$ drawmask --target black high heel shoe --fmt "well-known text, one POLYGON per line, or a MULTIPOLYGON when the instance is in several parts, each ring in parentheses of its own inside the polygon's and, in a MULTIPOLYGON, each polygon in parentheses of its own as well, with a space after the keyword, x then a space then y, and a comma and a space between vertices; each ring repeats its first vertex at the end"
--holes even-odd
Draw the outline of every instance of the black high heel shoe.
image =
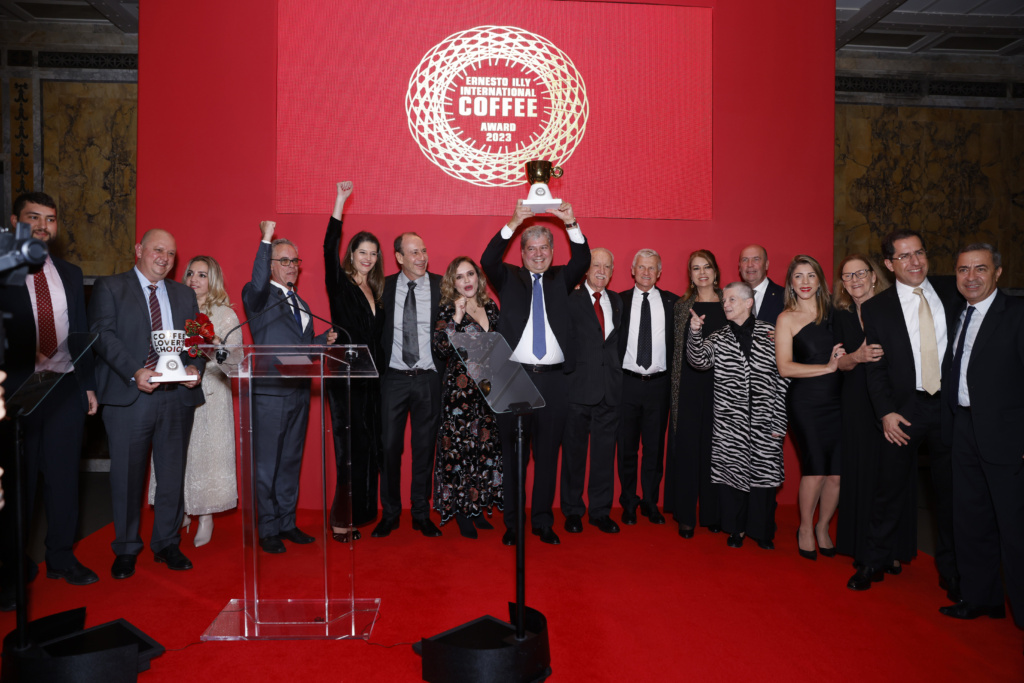
MULTIPOLYGON (((818 547, 818 552, 823 556, 829 558, 836 556, 836 550, 834 546, 827 548, 822 546, 820 542, 817 538, 816 531, 815 533, 815 539, 817 543, 818 547)), ((825 536, 828 538, 828 535, 825 536)))
POLYGON ((809 560, 816 561, 817 557, 817 553, 816 550, 806 551, 799 547, 799 528, 796 533, 796 537, 798 550, 799 555, 804 558, 809 560))
POLYGON ((455 516, 461 535, 466 538, 475 539, 479 537, 476 529, 470 519, 460 514, 456 514, 455 516))
POLYGON ((483 530, 490 530, 494 528, 493 525, 488 522, 483 513, 478 515, 471 518, 472 522, 476 528, 483 530))

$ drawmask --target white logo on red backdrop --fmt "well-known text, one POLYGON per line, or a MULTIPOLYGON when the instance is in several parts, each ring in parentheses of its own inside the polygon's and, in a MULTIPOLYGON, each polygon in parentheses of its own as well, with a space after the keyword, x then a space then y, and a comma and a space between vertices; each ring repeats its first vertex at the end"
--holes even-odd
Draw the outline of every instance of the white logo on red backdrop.
POLYGON ((549 40, 523 29, 505 26, 480 26, 448 36, 425 55, 411 76, 406 97, 406 110, 410 132, 425 155, 448 175, 479 186, 507 187, 525 184, 524 165, 527 160, 548 159, 558 166, 570 158, 583 137, 589 112, 585 85, 572 60, 549 40))

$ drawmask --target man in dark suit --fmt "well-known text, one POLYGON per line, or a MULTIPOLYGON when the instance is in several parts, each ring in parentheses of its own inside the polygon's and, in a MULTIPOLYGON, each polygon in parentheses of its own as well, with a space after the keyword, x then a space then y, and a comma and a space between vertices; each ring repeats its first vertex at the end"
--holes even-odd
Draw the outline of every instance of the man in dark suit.
POLYGON ((928 260, 923 240, 917 232, 903 230, 890 233, 881 243, 886 267, 895 275, 896 285, 867 300, 862 309, 867 344, 880 344, 885 354, 878 362, 867 365, 867 378, 872 404, 885 438, 873 497, 871 517, 864 546, 856 558, 859 568, 847 585, 854 590, 868 590, 872 582, 884 579, 883 571, 899 573, 893 557, 896 532, 907 509, 907 497, 914 495, 912 474, 922 445, 927 449, 931 473, 937 535, 935 558, 941 584, 953 600, 958 598, 958 579, 952 532, 952 487, 951 452, 941 435, 940 362, 947 348, 947 331, 953 329, 949 316, 959 307, 952 292, 941 295, 928 279, 928 260))
MULTIPOLYGON (((254 381, 252 390, 254 435, 252 441, 254 450, 258 533, 262 550, 274 554, 286 552, 283 539, 298 544, 310 544, 316 539, 297 528, 295 519, 301 467, 309 414, 311 380, 300 378, 262 378, 254 381)), ((301 262, 295 245, 286 239, 273 240, 276 222, 262 220, 260 227, 262 237, 254 262, 251 281, 243 287, 242 298, 255 345, 284 346, 334 343, 337 333, 332 329, 314 338, 313 321, 308 305, 294 292, 301 262)))
POLYGON ((575 369, 568 375, 569 402, 563 441, 563 464, 561 478, 561 509, 566 518, 564 528, 571 533, 582 532, 582 513, 589 512, 589 523, 606 533, 619 533, 619 526, 610 518, 615 476, 615 456, 618 410, 622 389, 622 372, 618 349, 623 308, 621 296, 606 289, 613 275, 614 257, 608 249, 591 249, 591 262, 585 282, 568 297, 576 359, 575 369), (590 444, 590 474, 587 508, 582 501, 587 463, 588 439, 590 444))
MULTIPOLYGON (((490 241, 481 258, 481 264, 502 306, 497 330, 513 350, 512 358, 523 366, 545 400, 546 406, 524 420, 524 440, 532 450, 535 462, 531 517, 532 532, 547 544, 559 544, 559 538, 552 528, 554 519, 552 509, 556 485, 558 459, 568 404, 566 374, 575 367, 575 349, 572 342, 568 295, 589 268, 590 250, 567 202, 550 212, 564 223, 570 240, 570 259, 564 267, 551 265, 553 257, 553 240, 550 230, 542 225, 530 226, 521 236, 522 267, 504 263, 503 256, 516 229, 535 213, 520 200, 512 218, 490 241)), ((497 416, 502 438, 505 532, 502 541, 507 546, 516 544, 517 495, 519 479, 516 463, 514 420, 508 413, 497 416)))
POLYGON ((991 245, 979 243, 967 246, 959 252, 956 267, 957 287, 968 303, 959 313, 943 367, 943 430, 952 444, 953 490, 953 524, 957 565, 961 579, 962 602, 939 608, 944 615, 967 620, 984 615, 994 618, 1005 617, 1004 592, 999 569, 1001 560, 1016 626, 1024 628, 1024 477, 1021 470, 1024 453, 1024 396, 1020 389, 1024 384, 1024 301, 1005 295, 996 288, 1001 271, 1001 256, 991 245))
POLYGON ((658 509, 659 491, 663 475, 666 432, 670 403, 670 363, 674 348, 674 305, 679 296, 655 287, 662 272, 661 256, 653 249, 641 249, 634 258, 631 270, 636 286, 620 294, 623 305, 622 331, 619 337, 619 354, 623 375, 623 381, 618 438, 620 497, 623 524, 635 525, 637 505, 653 524, 665 524, 665 518, 658 509), (637 497, 637 479, 639 452, 642 442, 643 456, 640 468, 640 484, 642 499, 637 497))
POLYGON ((162 230, 149 230, 136 247, 137 264, 132 270, 96 280, 89 304, 90 328, 98 337, 93 347, 97 358, 96 373, 99 400, 109 442, 111 492, 115 538, 111 546, 116 556, 110 573, 117 580, 134 575, 136 558, 143 546, 139 532, 141 503, 152 447, 152 460, 158 486, 155 501, 155 517, 150 546, 157 560, 176 570, 192 569, 192 563, 179 551, 179 530, 184 513, 183 492, 185 466, 195 407, 204 403, 203 391, 197 388, 205 365, 203 357, 191 358, 183 351, 180 358, 194 381, 158 383, 151 380, 160 376, 155 370, 156 355, 150 339, 153 329, 183 329, 187 319, 195 319, 199 312, 195 293, 184 285, 164 278, 173 270, 177 246, 173 235, 162 230))
POLYGON ((767 252, 763 246, 752 244, 741 250, 738 267, 741 279, 753 288, 756 318, 774 325, 779 314, 783 311, 785 288, 767 278, 769 263, 767 252))
POLYGON ((429 518, 436 436, 440 418, 441 382, 439 371, 445 362, 433 353, 432 334, 438 318, 441 276, 428 272, 428 255, 424 242, 416 233, 408 232, 398 236, 394 241, 395 256, 401 271, 386 278, 382 300, 385 317, 382 344, 384 355, 381 385, 382 401, 383 457, 380 492, 383 517, 372 533, 372 537, 384 537, 397 528, 402 507, 400 491, 402 459, 406 421, 411 423, 411 507, 412 527, 427 537, 439 537, 442 533, 429 518))
MULTIPOLYGON (((32 414, 22 418, 24 437, 24 491, 26 522, 31 518, 37 482, 42 475, 47 524, 46 543, 46 570, 48 578, 61 578, 73 585, 86 585, 99 580, 96 574, 78 561, 72 551, 78 520, 78 476, 85 417, 97 412, 93 358, 90 350, 73 366, 75 356, 81 353, 69 336, 88 332, 82 269, 50 254, 42 266, 31 270, 23 286, 0 285, 0 309, 11 316, 4 323, 8 343, 4 364, 9 376, 3 384, 10 396, 36 373, 72 373, 62 379, 32 414)), ((11 221, 12 229, 20 222, 30 224, 33 236, 53 250, 58 234, 56 201, 44 193, 26 193, 15 199, 11 221)), ((0 515, 3 541, 0 545, 0 593, 0 609, 13 604, 14 571, 24 549, 15 548, 14 505, 0 515)), ((10 469, 15 453, 13 421, 0 424, 0 466, 10 469)))

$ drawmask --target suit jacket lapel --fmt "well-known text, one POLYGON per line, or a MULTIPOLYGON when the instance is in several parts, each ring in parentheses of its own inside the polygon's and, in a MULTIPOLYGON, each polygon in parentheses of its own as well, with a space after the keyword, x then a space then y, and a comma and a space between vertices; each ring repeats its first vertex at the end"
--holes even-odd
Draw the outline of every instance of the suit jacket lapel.
POLYGON ((985 316, 980 327, 973 343, 968 367, 979 356, 985 345, 992 337, 1005 308, 1005 296, 1001 291, 997 291, 996 297, 985 316))
POLYGON ((894 317, 894 322, 898 323, 893 326, 903 348, 906 358, 912 368, 914 367, 914 361, 913 346, 903 313, 902 305, 897 292, 896 286, 894 284, 888 291, 892 292, 888 299, 890 310, 890 315, 894 317))

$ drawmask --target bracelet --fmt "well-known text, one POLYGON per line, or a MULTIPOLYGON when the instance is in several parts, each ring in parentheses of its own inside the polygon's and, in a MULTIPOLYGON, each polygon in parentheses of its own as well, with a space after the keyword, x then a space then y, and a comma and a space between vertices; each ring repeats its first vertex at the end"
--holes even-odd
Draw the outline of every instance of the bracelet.
POLYGON ((577 228, 579 227, 578 222, 574 220, 573 222, 565 224, 566 229, 577 228))

